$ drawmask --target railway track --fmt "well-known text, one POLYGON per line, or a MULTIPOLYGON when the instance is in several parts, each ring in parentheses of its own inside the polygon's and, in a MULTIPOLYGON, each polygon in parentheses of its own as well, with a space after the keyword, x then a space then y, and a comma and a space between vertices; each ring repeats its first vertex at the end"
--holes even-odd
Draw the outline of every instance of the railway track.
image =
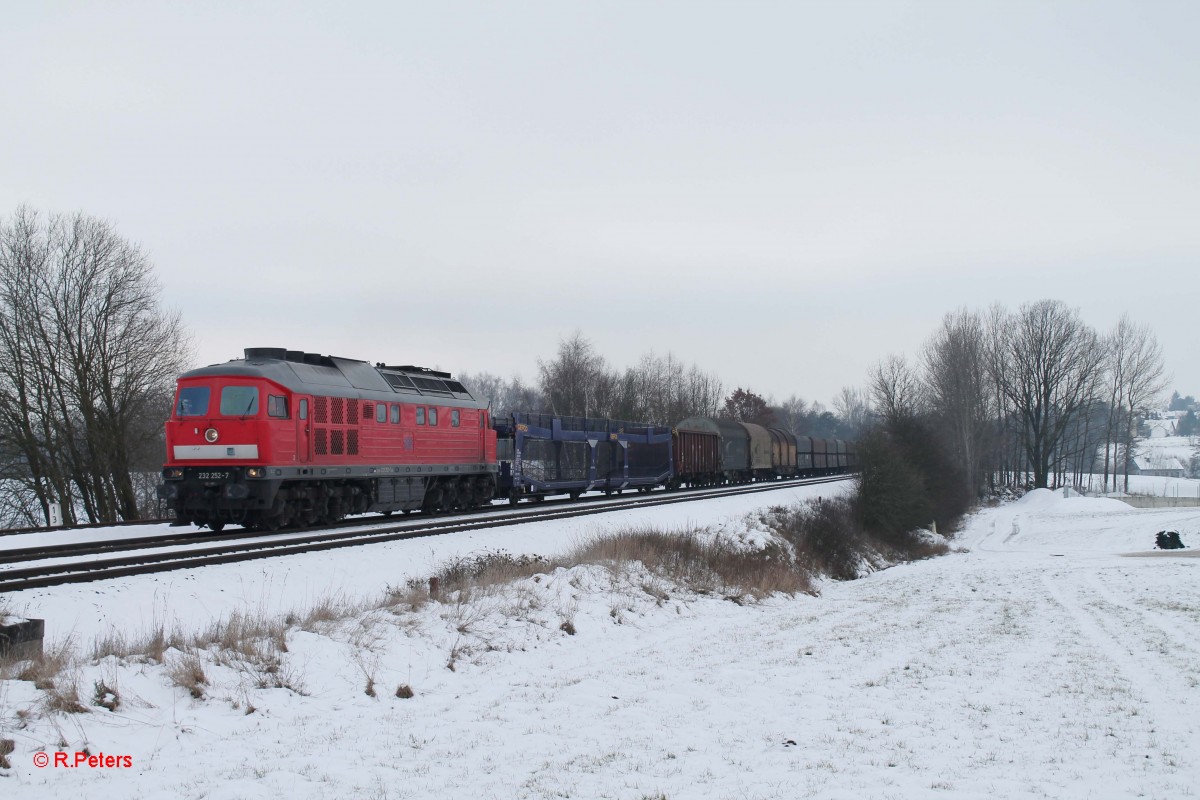
POLYGON ((374 522, 348 521, 338 529, 298 530, 269 534, 258 531, 215 533, 203 531, 131 539, 112 540, 0 551, 0 572, 0 592, 11 592, 67 584, 231 563, 452 533, 572 518, 596 514, 833 482, 844 480, 845 476, 825 477, 649 494, 614 500, 600 498, 584 503, 560 503, 503 509, 485 509, 468 516, 460 515, 451 519, 438 517, 374 522))

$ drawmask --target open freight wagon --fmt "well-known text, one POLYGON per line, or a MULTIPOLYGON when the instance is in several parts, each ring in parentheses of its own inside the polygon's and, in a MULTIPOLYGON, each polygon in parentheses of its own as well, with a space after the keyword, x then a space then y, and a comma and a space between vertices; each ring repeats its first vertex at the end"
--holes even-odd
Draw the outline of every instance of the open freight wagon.
POLYGON ((563 417, 518 412, 492 422, 497 434, 497 451, 500 470, 497 494, 515 503, 524 498, 536 501, 550 495, 567 494, 574 498, 589 491, 619 492, 626 489, 648 491, 656 486, 666 485, 671 478, 672 452, 671 428, 600 418, 563 417))

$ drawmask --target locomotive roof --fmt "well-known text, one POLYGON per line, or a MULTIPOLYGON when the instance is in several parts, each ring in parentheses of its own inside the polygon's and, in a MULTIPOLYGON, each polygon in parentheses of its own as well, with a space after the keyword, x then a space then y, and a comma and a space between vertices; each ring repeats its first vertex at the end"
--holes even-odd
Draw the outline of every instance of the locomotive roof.
POLYGON ((365 361, 286 350, 282 348, 246 348, 244 358, 185 372, 180 378, 217 377, 254 377, 268 379, 294 392, 317 395, 436 403, 442 405, 484 408, 486 404, 475 399, 466 388, 447 373, 420 367, 373 365, 365 361))

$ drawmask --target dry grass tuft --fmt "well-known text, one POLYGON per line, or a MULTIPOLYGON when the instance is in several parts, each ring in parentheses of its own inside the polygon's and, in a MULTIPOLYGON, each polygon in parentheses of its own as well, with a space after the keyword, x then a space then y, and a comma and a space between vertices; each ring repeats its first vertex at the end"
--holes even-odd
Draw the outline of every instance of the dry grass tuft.
POLYGON ((86 713, 90 710, 83 704, 78 687, 78 676, 73 674, 68 675, 64 673, 56 677, 52 685, 44 689, 45 696, 44 700, 46 709, 51 712, 72 713, 86 713))
POLYGON ((11 763, 7 757, 13 753, 15 748, 15 740, 4 738, 0 738, 0 769, 11 769, 11 763))
POLYGON ((91 650, 91 658, 94 663, 112 655, 123 661, 137 658, 143 658, 158 664, 164 663, 166 652, 173 648, 182 650, 187 642, 178 627, 168 632, 163 625, 157 624, 140 636, 130 637, 115 629, 111 629, 105 634, 96 638, 93 642, 91 650))
POLYGON ((397 612, 413 612, 418 611, 426 605, 430 600, 427 587, 411 580, 407 585, 400 587, 387 587, 379 607, 390 609, 397 612))
POLYGON ((402 684, 397 687, 395 694, 396 697, 402 699, 410 699, 414 697, 414 691, 408 684, 402 684))
POLYGON ((302 629, 309 632, 319 632, 318 628, 323 624, 328 624, 343 621, 367 609, 362 605, 351 601, 343 597, 328 596, 323 598, 303 613, 289 615, 297 620, 298 626, 302 629))
POLYGON ((286 638, 287 626, 284 620, 272 618, 265 614, 246 614, 235 612, 228 617, 216 620, 205 630, 193 637, 191 646, 205 650, 213 648, 225 654, 244 656, 248 658, 260 657, 264 642, 270 643, 271 649, 280 652, 287 652, 286 638))
MULTIPOLYGON (((457 557, 448 561, 438 569, 437 577, 442 597, 448 596, 456 592, 465 592, 510 584, 522 578, 543 574, 553 569, 557 564, 537 555, 514 556, 504 551, 494 551, 481 554, 457 557)), ((408 582, 407 590, 422 590, 426 584, 422 581, 414 579, 408 582)))
MULTIPOLYGON (((572 553, 569 560, 573 563, 597 563, 616 570, 629 563, 638 562, 654 574, 696 592, 757 599, 777 593, 790 594, 813 592, 807 574, 797 570, 786 552, 774 545, 757 551, 741 549, 721 540, 705 541, 690 532, 667 533, 649 528, 632 528, 608 537, 591 540, 572 553)), ((670 598, 663 588, 650 583, 644 583, 642 588, 661 604, 670 598)))
POLYGON ((168 666, 168 674, 173 684, 187 690, 194 699, 202 699, 204 695, 204 687, 208 682, 201 659, 196 652, 187 652, 168 666))

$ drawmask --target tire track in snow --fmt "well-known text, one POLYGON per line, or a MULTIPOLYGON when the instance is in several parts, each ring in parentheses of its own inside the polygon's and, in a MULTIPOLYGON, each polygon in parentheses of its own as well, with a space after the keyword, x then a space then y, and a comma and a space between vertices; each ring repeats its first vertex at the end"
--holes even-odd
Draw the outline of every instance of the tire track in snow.
POLYGON ((1066 572, 1043 572, 1042 581, 1051 599, 1067 613, 1079 631, 1095 645, 1101 657, 1111 662, 1122 679, 1133 688, 1135 698, 1145 706, 1150 716, 1163 758, 1185 767, 1185 757, 1179 750, 1179 743, 1193 741, 1195 737, 1195 726, 1181 721, 1195 716, 1179 706, 1190 706, 1189 698, 1193 693, 1174 667, 1155 655, 1153 651, 1137 653, 1127 645, 1136 629, 1111 611, 1114 605, 1086 597, 1087 589, 1078 585, 1079 575, 1086 570, 1070 570, 1066 572))
POLYGON ((1174 669, 1190 675, 1192 689, 1200 684, 1200 650, 1196 645, 1200 633, 1194 625, 1182 635, 1176 632, 1180 621, 1171 619, 1162 613, 1149 608, 1141 601, 1127 602, 1112 588, 1104 583, 1101 573, 1092 572, 1088 576, 1088 584, 1102 602, 1116 609, 1115 615, 1123 615, 1126 630, 1138 634, 1149 649, 1166 650, 1164 642, 1170 645, 1170 653, 1163 652, 1164 657, 1169 655, 1174 663, 1174 669), (1158 641, 1153 641, 1149 633, 1150 627, 1156 632, 1158 641))

